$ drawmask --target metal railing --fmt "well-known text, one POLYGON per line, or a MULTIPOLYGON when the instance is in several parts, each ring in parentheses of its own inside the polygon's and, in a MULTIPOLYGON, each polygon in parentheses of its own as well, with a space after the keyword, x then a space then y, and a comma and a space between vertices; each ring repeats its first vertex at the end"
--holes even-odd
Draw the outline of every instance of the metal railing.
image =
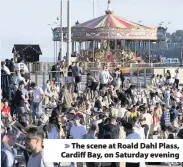
MULTIPOLYGON (((159 68, 168 67, 180 67, 180 64, 176 63, 132 63, 114 62, 83 62, 82 65, 83 70, 100 70, 105 66, 107 66, 109 70, 112 70, 116 68, 136 68, 134 67, 143 68, 155 68, 161 67, 159 68)), ((28 68, 30 72, 39 72, 50 71, 53 64, 55 63, 50 63, 38 62, 36 63, 27 63, 28 68)), ((66 67, 65 69, 67 69, 66 67)))

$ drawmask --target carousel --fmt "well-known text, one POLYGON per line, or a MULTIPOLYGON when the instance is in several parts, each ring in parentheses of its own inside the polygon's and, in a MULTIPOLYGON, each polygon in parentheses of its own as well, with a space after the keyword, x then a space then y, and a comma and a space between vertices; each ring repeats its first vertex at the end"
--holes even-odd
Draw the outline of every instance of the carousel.
MULTIPOLYGON (((159 43, 165 40, 166 29, 162 27, 157 27, 153 28, 129 21, 119 17, 114 14, 111 7, 111 0, 108 0, 108 8, 105 13, 105 15, 99 17, 83 23, 76 22, 75 26, 73 26, 71 31, 72 35, 72 53, 73 57, 77 57, 77 60, 84 62, 109 62, 126 64, 130 63, 143 62, 143 61, 148 63, 152 62, 151 57, 151 53, 150 49, 151 43, 159 43), (136 48, 139 45, 144 46, 148 45, 149 47, 148 55, 146 56, 149 58, 143 60, 142 56, 138 55, 136 48)), ((59 32, 57 27, 57 31, 53 31, 53 36, 54 34, 53 40, 56 41, 56 40, 60 41, 59 32)), ((67 27, 63 28, 64 36, 64 40, 67 41, 67 27)))

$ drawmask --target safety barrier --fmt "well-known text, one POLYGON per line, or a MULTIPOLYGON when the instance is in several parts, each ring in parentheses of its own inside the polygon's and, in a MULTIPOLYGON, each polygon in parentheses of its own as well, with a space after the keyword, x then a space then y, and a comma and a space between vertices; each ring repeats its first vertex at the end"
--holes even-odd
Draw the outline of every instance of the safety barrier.
MULTIPOLYGON (((176 67, 180 67, 180 64, 176 64, 154 63, 130 63, 112 62, 82 62, 80 63, 84 71, 85 70, 100 70, 105 66, 107 66, 109 70, 112 70, 116 68, 149 68, 154 68, 159 67, 159 68, 176 67)), ((39 72, 47 71, 51 70, 51 67, 55 64, 53 63, 41 62, 38 62, 34 63, 27 63, 28 68, 30 72, 41 71, 39 72)))
MULTIPOLYGON (((125 78, 130 80, 130 84, 131 83, 137 86, 138 88, 145 87, 150 84, 150 79, 153 74, 157 75, 158 74, 164 76, 167 70, 170 70, 172 77, 174 76, 175 72, 176 69, 179 68, 179 72, 180 84, 183 84, 183 68, 175 67, 155 67, 155 64, 151 65, 151 67, 149 63, 149 67, 146 63, 146 66, 141 64, 141 66, 132 66, 132 63, 131 66, 128 70, 129 70, 129 72, 125 74, 125 78)), ((67 71, 63 71, 63 75, 60 74, 60 71, 48 71, 44 70, 46 71, 36 71, 32 73, 31 74, 31 79, 40 85, 40 84, 43 85, 45 84, 47 80, 51 80, 53 79, 59 83, 61 83, 64 85, 68 84, 67 83, 67 71)), ((99 76, 100 69, 92 68, 91 69, 87 68, 84 72, 83 77, 82 75, 82 80, 81 84, 84 85, 86 84, 86 76, 87 72, 89 72, 96 77, 97 80, 99 76)), ((123 67, 122 70, 127 69, 123 67)), ((110 70, 111 72, 113 71, 111 70, 110 70)))

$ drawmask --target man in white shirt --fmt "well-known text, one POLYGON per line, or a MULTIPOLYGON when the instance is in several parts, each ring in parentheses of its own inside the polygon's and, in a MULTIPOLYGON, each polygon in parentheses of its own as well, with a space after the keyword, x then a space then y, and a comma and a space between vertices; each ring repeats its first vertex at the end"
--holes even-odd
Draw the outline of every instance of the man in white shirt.
POLYGON ((144 129, 145 137, 147 140, 149 135, 149 134, 151 126, 152 126, 153 122, 153 118, 151 114, 147 112, 149 111, 148 110, 146 107, 145 112, 146 113, 142 114, 142 118, 140 118, 141 124, 144 129))
POLYGON ((118 112, 117 118, 123 118, 127 110, 125 110, 127 109, 123 106, 122 105, 118 112))
POLYGON ((80 123, 80 118, 77 116, 75 116, 74 121, 74 125, 71 127, 70 134, 71 135, 73 139, 83 139, 85 137, 86 133, 86 128, 82 125, 80 123))
POLYGON ((176 70, 175 71, 175 75, 174 79, 176 80, 174 82, 176 85, 177 90, 179 86, 179 69, 178 69, 176 70))
POLYGON ((179 89, 174 93, 174 96, 176 100, 177 103, 180 103, 180 98, 181 100, 182 95, 179 89))
POLYGON ((136 118, 133 118, 134 124, 133 128, 134 132, 139 134, 141 138, 141 139, 145 139, 144 128, 142 128, 142 126, 138 123, 136 118))
POLYGON ((110 71, 108 71, 106 66, 105 65, 103 69, 99 74, 100 87, 100 91, 101 90, 109 84, 107 83, 110 83, 113 79, 109 72, 110 71))
POLYGON ((7 67, 5 62, 3 60, 1 63, 1 70, 3 70, 6 74, 10 75, 11 74, 9 68, 7 67))
POLYGON ((31 104, 31 108, 32 118, 35 123, 35 116, 38 120, 39 119, 42 113, 42 108, 41 110, 42 102, 42 101, 44 97, 44 93, 42 89, 42 88, 39 87, 35 84, 37 83, 33 83, 30 85, 34 88, 33 93, 33 100, 31 104))
POLYGON ((21 69, 24 70, 25 73, 28 73, 29 71, 27 66, 24 62, 23 64, 23 61, 19 61, 19 63, 17 65, 16 63, 15 70, 16 71, 20 72, 21 69))

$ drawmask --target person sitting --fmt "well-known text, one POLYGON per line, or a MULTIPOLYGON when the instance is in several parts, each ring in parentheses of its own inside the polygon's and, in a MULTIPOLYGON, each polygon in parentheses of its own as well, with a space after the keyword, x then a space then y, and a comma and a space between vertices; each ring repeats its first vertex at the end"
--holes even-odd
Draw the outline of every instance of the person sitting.
POLYGON ((10 110, 11 110, 8 104, 8 100, 6 99, 4 99, 3 102, 4 104, 1 110, 1 113, 3 117, 10 117, 11 115, 10 114, 10 110))

